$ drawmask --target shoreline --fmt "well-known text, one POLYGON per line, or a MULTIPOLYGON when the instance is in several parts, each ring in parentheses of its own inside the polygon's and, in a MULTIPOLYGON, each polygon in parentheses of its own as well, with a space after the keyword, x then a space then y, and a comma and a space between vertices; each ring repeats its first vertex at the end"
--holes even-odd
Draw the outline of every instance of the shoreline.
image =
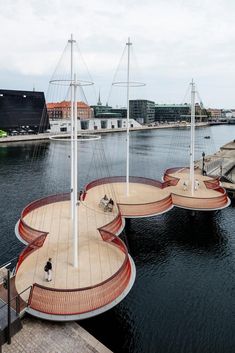
MULTIPOLYGON (((40 133, 35 135, 31 134, 29 135, 25 135, 9 136, 0 138, 0 144, 3 143, 11 143, 15 142, 32 141, 45 140, 49 140, 51 136, 59 135, 63 135, 65 136, 69 134, 67 133, 56 133, 49 132, 45 133, 40 133)), ((181 125, 182 124, 161 124, 163 125, 135 127, 131 128, 130 127, 130 132, 133 131, 142 131, 160 129, 179 129, 177 128, 184 129, 188 129, 189 127, 181 125)), ((110 129, 88 130, 81 130, 77 133, 96 134, 111 133, 126 132, 126 128, 119 128, 115 129, 110 129)), ((207 123, 198 123, 197 122, 196 127, 201 127, 210 126, 210 124, 206 122, 207 123)))

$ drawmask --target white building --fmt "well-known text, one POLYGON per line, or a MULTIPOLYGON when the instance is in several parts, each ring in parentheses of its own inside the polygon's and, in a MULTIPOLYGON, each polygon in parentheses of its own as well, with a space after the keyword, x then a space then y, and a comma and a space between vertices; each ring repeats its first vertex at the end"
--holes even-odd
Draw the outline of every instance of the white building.
MULTIPOLYGON (((127 127, 127 119, 92 119, 88 120, 78 120, 78 131, 82 131, 87 130, 91 131, 98 130, 103 130, 122 129, 126 129, 127 127)), ((50 131, 53 133, 70 132, 71 130, 71 124, 70 120, 64 119, 59 119, 57 120, 50 120, 50 131)), ((133 119, 129 119, 131 129, 132 127, 137 128, 142 126, 138 123, 138 122, 133 119)))

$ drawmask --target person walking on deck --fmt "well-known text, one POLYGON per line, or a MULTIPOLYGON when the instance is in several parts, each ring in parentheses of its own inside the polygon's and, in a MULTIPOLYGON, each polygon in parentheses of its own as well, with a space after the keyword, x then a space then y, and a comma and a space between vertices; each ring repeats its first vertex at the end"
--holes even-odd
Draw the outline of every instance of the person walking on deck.
POLYGON ((52 261, 51 263, 52 259, 50 258, 49 258, 44 268, 45 273, 45 277, 48 282, 52 280, 52 261))

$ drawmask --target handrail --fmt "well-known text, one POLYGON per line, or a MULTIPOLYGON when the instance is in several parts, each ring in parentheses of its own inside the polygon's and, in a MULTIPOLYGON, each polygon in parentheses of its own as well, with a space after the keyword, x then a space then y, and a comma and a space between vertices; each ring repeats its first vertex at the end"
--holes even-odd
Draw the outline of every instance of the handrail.
MULTIPOLYGON (((86 192, 92 188, 96 186, 105 184, 109 183, 113 183, 124 182, 126 181, 125 177, 121 176, 117 176, 113 177, 108 177, 97 179, 87 184, 86 183, 85 190, 86 192)), ((144 183, 150 185, 155 186, 159 188, 162 188, 162 183, 159 181, 153 179, 142 177, 130 176, 129 181, 135 183, 144 183)))
POLYGON ((34 283, 29 300, 29 307, 35 310, 46 313, 56 315, 72 315, 81 314, 93 310, 95 310, 103 306, 108 304, 117 298, 122 293, 130 279, 131 273, 131 266, 127 249, 123 241, 118 237, 112 233, 101 229, 100 232, 103 240, 108 242, 112 245, 119 248, 125 254, 123 262, 119 269, 110 277, 105 280, 94 285, 81 288, 66 289, 50 288, 34 283), (47 312, 45 305, 42 307, 39 299, 46 293, 59 293, 63 294, 58 305, 55 304, 56 300, 52 301, 54 304, 54 309, 47 312), (67 309, 67 302, 68 302, 80 307, 75 312, 67 309), (35 290, 37 295, 33 295, 35 290), (105 231, 106 236, 103 235, 105 231))
MULTIPOLYGON (((103 226, 98 229, 101 237, 104 241, 121 250, 123 254, 121 258, 121 266, 112 275, 101 282, 86 287, 66 289, 51 288, 35 283, 32 286, 28 300, 28 304, 31 308, 45 313, 57 315, 75 315, 75 310, 79 314, 94 310, 106 305, 116 299, 126 288, 131 276, 131 264, 127 249, 124 243, 116 234, 123 227, 122 216, 126 217, 138 216, 138 211, 140 216, 151 215, 166 211, 175 205, 192 208, 193 201, 197 209, 206 208, 204 204, 210 204, 210 208, 216 204, 219 207, 224 205, 226 200, 226 194, 224 188, 218 187, 216 189, 221 195, 210 198, 194 197, 176 194, 171 192, 163 199, 152 202, 141 204, 117 204, 118 209, 118 213, 112 221, 103 226), (74 308, 69 311, 68 302, 74 308), (44 296, 45 301, 41 304, 41 296, 44 296), (56 295, 56 293, 61 293, 61 297, 56 295), (129 207, 125 212, 124 207, 129 207), (53 293, 49 297, 47 293, 53 293), (185 200, 188 201, 189 206, 185 200)), ((130 177, 130 182, 143 183, 157 187, 162 189, 168 186, 176 185, 180 179, 167 174, 170 171, 177 171, 184 168, 177 168, 167 169, 163 178, 170 178, 163 183, 151 179, 140 177, 130 177)), ((70 194, 62 194, 49 196, 33 202, 24 209, 22 213, 22 220, 30 212, 38 207, 51 203, 69 199, 70 194)), ((17 271, 26 257, 38 248, 42 246, 48 233, 38 231, 39 235, 31 242, 21 254, 19 260, 17 267, 17 271)), ((93 187, 107 183, 124 182, 126 177, 119 176, 99 179, 89 183, 85 187, 85 193, 93 187)), ((34 228, 28 227, 28 230, 34 232, 34 228)))
MULTIPOLYGON (((18 313, 20 312, 19 307, 19 302, 17 303, 18 300, 22 298, 19 297, 27 291, 27 290, 32 289, 32 285, 29 286, 19 293, 10 299, 10 303, 12 303, 15 299, 16 301, 16 310, 14 310, 18 313)), ((9 303, 5 302, 1 297, 1 299, 4 303, 1 307, 0 305, 0 310, 4 307, 9 305, 7 304, 9 303)), ((28 299, 29 300, 31 292, 30 293, 28 299)), ((12 308, 13 310, 15 309, 13 308, 12 308)), ((27 302, 26 304, 28 304, 27 302)))
POLYGON ((42 231, 34 228, 30 226, 25 222, 24 217, 30 212, 31 212, 39 207, 39 206, 46 205, 52 202, 58 202, 62 201, 69 200, 70 196, 70 193, 62 193, 64 194, 59 194, 47 196, 48 197, 41 198, 32 202, 25 207, 21 213, 21 215, 18 228, 20 235, 26 242, 30 244, 31 242, 39 236, 48 234, 48 232, 42 231), (30 232, 30 236, 28 237, 27 238, 27 234, 24 233, 30 232), (32 239, 32 231, 34 234, 34 239, 32 239))
POLYGON ((48 233, 44 232, 46 233, 40 235, 27 245, 25 249, 20 253, 16 269, 16 274, 18 270, 25 258, 31 254, 33 252, 39 248, 43 245, 46 238, 48 234, 48 233))
MULTIPOLYGON (((36 289, 42 290, 46 293, 52 292, 69 293, 76 293, 73 295, 80 295, 79 293, 83 293, 82 295, 88 295, 90 299, 96 302, 96 308, 105 305, 110 301, 114 300, 113 296, 114 290, 109 291, 114 280, 117 286, 116 293, 120 290, 119 296, 126 287, 131 275, 130 266, 131 266, 127 249, 123 241, 114 234, 122 227, 122 219, 120 211, 119 209, 118 215, 109 223, 98 229, 103 240, 114 246, 119 248, 123 252, 124 256, 122 264, 114 274, 105 280, 92 286, 72 289, 62 289, 50 288, 34 283, 32 287, 28 301, 30 307, 33 308, 40 303, 35 304, 35 298, 33 294, 36 289), (94 291, 99 289, 103 293, 104 303, 100 298, 99 300, 101 304, 98 303, 98 299, 93 299, 94 291)), ((21 252, 17 266, 17 271, 26 257, 38 248, 42 246, 48 233, 39 233, 40 235, 30 242, 26 248, 21 252)), ((62 200, 65 196, 63 194, 56 197, 48 197, 32 203, 26 208, 22 214, 24 216, 33 209, 41 206, 50 202, 62 200)), ((86 307, 86 304, 83 300, 83 306, 86 307)), ((43 307, 39 310, 43 312, 43 307)), ((66 303, 63 308, 65 311, 66 303)), ((75 313, 67 313, 67 315, 75 313)))

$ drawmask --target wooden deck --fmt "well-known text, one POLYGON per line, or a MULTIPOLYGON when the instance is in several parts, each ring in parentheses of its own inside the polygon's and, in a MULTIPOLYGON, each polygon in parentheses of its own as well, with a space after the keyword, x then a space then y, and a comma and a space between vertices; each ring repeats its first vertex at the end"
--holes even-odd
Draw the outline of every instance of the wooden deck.
MULTIPOLYGON (((52 196, 51 201, 44 199, 37 201, 33 207, 23 214, 23 230, 26 226, 26 236, 28 244, 32 232, 32 240, 40 238, 40 232, 35 232, 33 228, 49 234, 43 234, 43 242, 25 257, 18 267, 15 282, 16 289, 19 293, 29 286, 33 286, 31 301, 32 309, 44 313, 64 316, 95 311, 102 307, 109 306, 111 302, 115 305, 117 297, 121 300, 123 293, 127 294, 133 284, 135 275, 134 264, 121 241, 115 237, 122 229, 124 225, 122 217, 143 217, 155 215, 169 210, 174 206, 191 209, 213 210, 226 207, 229 203, 226 193, 220 186, 219 181, 201 175, 200 171, 196 171, 195 177, 198 181, 198 185, 192 196, 189 180, 189 170, 185 168, 176 168, 164 175, 165 182, 161 183, 150 179, 132 177, 137 182, 131 182, 128 197, 126 193, 126 187, 122 177, 100 179, 89 184, 85 198, 78 207, 78 253, 79 263, 78 268, 73 268, 73 244, 70 213, 70 201, 65 198, 59 199, 52 196), (104 195, 114 200, 114 207, 112 212, 105 211, 99 204, 104 195), (52 258, 53 269, 51 283, 45 280, 44 266, 49 257, 52 258), (185 180, 188 184, 187 189, 183 186, 185 180)), ((24 293, 22 299, 27 299, 24 293)))

